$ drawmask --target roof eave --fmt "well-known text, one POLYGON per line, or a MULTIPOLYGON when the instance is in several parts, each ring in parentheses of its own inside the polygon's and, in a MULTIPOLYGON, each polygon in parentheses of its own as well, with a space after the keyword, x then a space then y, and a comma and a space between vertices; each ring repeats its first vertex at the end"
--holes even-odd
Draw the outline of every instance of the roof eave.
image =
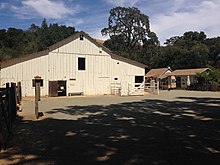
POLYGON ((84 32, 82 31, 80 32, 78 32, 67 38, 54 44, 50 46, 45 50, 38 52, 37 52, 20 57, 11 59, 4 61, 0 62, 1 68, 3 68, 11 66, 18 63, 22 62, 39 57, 49 54, 49 52, 51 52, 69 43, 80 37, 80 35, 83 35, 94 44, 99 47, 100 47, 114 59, 126 62, 133 65, 143 68, 147 68, 148 66, 144 64, 140 63, 136 61, 131 60, 115 54, 103 45, 99 43, 94 39, 84 32))

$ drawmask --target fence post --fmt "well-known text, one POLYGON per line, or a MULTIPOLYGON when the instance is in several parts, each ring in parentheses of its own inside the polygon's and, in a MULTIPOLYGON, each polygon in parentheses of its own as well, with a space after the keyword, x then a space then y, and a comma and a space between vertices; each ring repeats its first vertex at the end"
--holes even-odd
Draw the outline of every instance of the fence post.
POLYGON ((17 87, 17 94, 18 102, 20 105, 21 99, 21 82, 18 82, 17 87))
MULTIPOLYGON (((2 115, 3 110, 2 109, 2 105, 0 105, 0 120, 1 118, 0 123, 0 151, 1 153, 1 149, 4 147, 4 143, 6 142, 4 142, 3 131, 3 121, 1 121, 3 118, 3 113, 2 115)), ((1 95, 0 98, 0 103, 2 103, 2 99, 1 101, 2 97, 1 95)))
POLYGON ((10 87, 10 83, 6 83, 6 96, 4 105, 6 107, 2 109, 4 110, 2 111, 6 111, 4 113, 5 121, 8 131, 9 134, 12 134, 12 129, 11 131, 13 118, 12 116, 13 112, 12 94, 12 88, 10 87))
POLYGON ((11 84, 7 83, 6 84, 6 88, 7 88, 11 87, 9 85, 11 84))
POLYGON ((11 98, 13 106, 12 107, 12 113, 13 111, 12 115, 13 114, 12 118, 12 122, 14 120, 17 114, 17 96, 16 87, 16 83, 11 83, 11 92, 12 90, 11 94, 12 100, 11 98))
POLYGON ((7 111, 6 112, 9 118, 10 122, 13 121, 10 119, 12 119, 11 115, 12 115, 13 104, 12 103, 12 91, 10 87, 10 83, 6 83, 6 91, 7 95, 6 93, 7 100, 6 103, 7 101, 6 108, 7 106, 7 111))
POLYGON ((38 76, 33 77, 35 78, 35 115, 37 120, 39 117, 39 112, 38 101, 40 101, 40 82, 41 78, 42 77, 38 76))
POLYGON ((157 81, 157 95, 159 95, 159 81, 157 81))
POLYGON ((17 113, 16 94, 16 84, 14 83, 6 83, 6 87, 5 90, 1 91, 0 96, 0 134, 0 151, 1 149, 1 148, 5 143, 10 135, 13 134, 13 129, 12 125, 17 113))

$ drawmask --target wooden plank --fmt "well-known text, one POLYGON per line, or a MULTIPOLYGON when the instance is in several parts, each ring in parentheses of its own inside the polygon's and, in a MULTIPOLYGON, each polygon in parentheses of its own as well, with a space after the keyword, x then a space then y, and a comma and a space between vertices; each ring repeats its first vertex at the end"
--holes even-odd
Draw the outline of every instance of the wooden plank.
POLYGON ((40 82, 36 81, 35 90, 35 115, 38 120, 39 116, 38 113, 39 115, 38 111, 39 112, 38 102, 40 99, 40 82))
POLYGON ((13 122, 17 114, 17 100, 16 87, 16 83, 11 83, 11 90, 10 88, 11 93, 10 98, 11 96, 11 100, 10 104, 12 105, 11 114, 11 119, 13 122))
POLYGON ((7 83, 5 89, 1 88, 0 95, 0 150, 7 141, 9 136, 13 133, 12 126, 13 122, 15 119, 17 112, 17 105, 16 100, 17 96, 16 91, 16 84, 14 83, 10 83, 12 84, 7 83))
POLYGON ((49 81, 49 95, 50 97, 54 97, 58 96, 58 81, 49 81))
POLYGON ((21 95, 21 82, 18 82, 17 85, 17 91, 16 89, 17 97, 17 102, 20 106, 22 96, 21 95))

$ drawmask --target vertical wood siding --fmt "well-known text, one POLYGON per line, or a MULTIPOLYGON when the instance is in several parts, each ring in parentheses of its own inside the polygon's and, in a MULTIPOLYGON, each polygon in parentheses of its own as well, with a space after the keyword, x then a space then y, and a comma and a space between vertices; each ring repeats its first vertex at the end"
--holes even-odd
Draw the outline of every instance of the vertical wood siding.
POLYGON ((115 82, 114 78, 118 78, 117 82, 118 81, 125 84, 134 83, 135 79, 134 76, 144 76, 145 72, 144 69, 118 60, 112 59, 110 55, 91 42, 86 38, 82 42, 79 38, 59 48, 52 51, 47 55, 43 56, 23 62, 1 69, 1 78, 0 85, 4 87, 6 82, 16 82, 21 81, 22 89, 22 96, 34 96, 34 87, 32 87, 32 79, 36 76, 40 76, 43 80, 43 87, 41 87, 41 95, 48 95, 48 85, 49 81, 63 80, 67 80, 67 93, 82 92, 86 95, 97 95, 110 94, 110 83, 115 82), (78 70, 78 57, 84 57, 86 64, 86 70, 78 70))

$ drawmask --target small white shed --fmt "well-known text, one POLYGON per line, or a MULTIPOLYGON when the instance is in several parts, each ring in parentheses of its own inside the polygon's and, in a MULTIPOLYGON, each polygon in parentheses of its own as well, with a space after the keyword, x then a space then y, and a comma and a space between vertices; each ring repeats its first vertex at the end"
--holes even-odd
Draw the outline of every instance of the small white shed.
POLYGON ((112 53, 111 51, 85 33, 83 32, 78 32, 70 37, 51 46, 46 50, 21 57, 4 61, 0 63, 0 86, 4 87, 7 82, 21 82, 22 92, 22 96, 34 96, 34 76, 41 76, 41 95, 57 96, 62 95, 62 96, 74 94, 93 95, 97 95, 112 94, 112 88, 118 86, 122 95, 126 95, 135 88, 135 83, 141 83, 144 79, 146 65, 125 58, 112 53))

